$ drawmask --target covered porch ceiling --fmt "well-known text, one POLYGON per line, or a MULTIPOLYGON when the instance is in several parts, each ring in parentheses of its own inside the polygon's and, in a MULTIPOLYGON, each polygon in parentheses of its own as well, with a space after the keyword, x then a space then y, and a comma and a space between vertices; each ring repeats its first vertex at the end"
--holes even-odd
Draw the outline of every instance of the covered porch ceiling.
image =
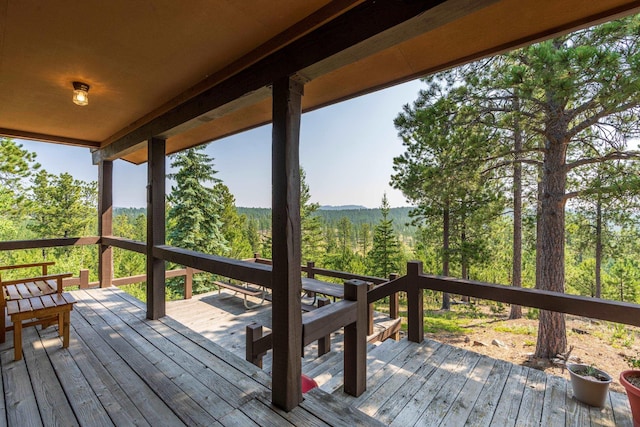
POLYGON ((0 135, 88 147, 93 150, 93 162, 121 158, 137 164, 147 161, 146 141, 152 137, 166 138, 168 154, 271 122, 271 82, 280 76, 293 75, 304 84, 303 111, 308 111, 508 49, 640 10, 640 1, 620 0, 423 0, 254 0, 250 1, 202 0, 183 2, 153 0, 94 2, 63 0, 51 2, 0 0, 0 135), (73 80, 90 84, 89 105, 81 108, 71 102, 73 80))

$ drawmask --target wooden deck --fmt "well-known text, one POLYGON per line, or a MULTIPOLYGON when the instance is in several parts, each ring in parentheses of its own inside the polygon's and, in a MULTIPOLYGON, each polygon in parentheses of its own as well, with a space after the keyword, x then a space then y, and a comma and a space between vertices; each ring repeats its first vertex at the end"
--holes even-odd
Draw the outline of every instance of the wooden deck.
MULTIPOLYGON (((612 392, 604 409, 591 408, 573 399, 571 385, 564 379, 533 369, 490 358, 479 354, 429 340, 419 344, 411 343, 404 339, 398 342, 390 340, 369 347, 367 391, 356 399, 342 392, 342 333, 337 333, 332 337, 333 345, 331 352, 319 358, 315 357, 315 346, 307 346, 303 363, 303 372, 316 379, 322 389, 343 402, 388 425, 397 426, 426 425, 457 426, 633 426, 626 395, 612 392)), ((241 298, 208 294, 189 300, 168 303, 167 311, 170 316, 241 357, 244 357, 244 326, 253 321, 270 326, 270 304, 250 312, 244 309, 241 298)), ((263 366, 268 372, 271 363, 268 355, 263 366)))
MULTIPOLYGON (((80 425, 91 426, 129 425, 152 426, 253 426, 307 425, 312 426, 341 425, 376 425, 377 421, 346 405, 340 400, 320 390, 315 390, 305 395, 305 401, 288 414, 270 406, 269 375, 169 317, 156 321, 146 320, 142 304, 117 288, 72 292, 78 302, 72 314, 71 342, 68 349, 63 349, 55 327, 44 329, 28 328, 24 333, 23 361, 13 361, 12 333, 7 334, 7 342, 0 346, 1 389, 5 399, 0 400, 0 426, 80 425)), ((243 301, 237 298, 240 308, 243 301)), ((206 322, 207 316, 201 313, 206 322)))

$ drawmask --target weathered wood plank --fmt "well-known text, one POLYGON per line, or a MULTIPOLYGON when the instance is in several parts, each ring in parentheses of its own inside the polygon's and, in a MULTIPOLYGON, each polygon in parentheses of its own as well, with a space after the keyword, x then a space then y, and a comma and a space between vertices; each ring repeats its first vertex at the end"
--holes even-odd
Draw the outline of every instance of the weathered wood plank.
POLYGON ((306 394, 307 398, 300 405, 312 413, 316 414, 333 426, 342 426, 349 427, 360 426, 367 427, 380 426, 384 425, 379 421, 351 407, 347 407, 343 402, 331 395, 317 389, 313 389, 306 394))
POLYGON ((111 338, 119 339, 116 333, 112 337, 101 335, 93 328, 98 321, 87 309, 83 310, 84 302, 79 301, 77 314, 85 318, 90 327, 75 328, 75 332, 78 334, 117 382, 126 392, 129 397, 151 425, 184 425, 172 410, 156 395, 155 390, 139 377, 137 372, 122 359, 128 355, 116 352, 108 343, 111 338), (84 316, 85 312, 89 317, 84 316))
POLYGON ((512 364, 497 359, 488 377, 485 381, 482 389, 464 424, 464 425, 477 427, 490 426, 492 418, 496 409, 511 370, 512 364))
POLYGON ((14 353, 12 348, 0 352, 0 357, 2 365, 2 374, 5 392, 5 404, 7 412, 7 421, 9 426, 42 426, 42 423, 36 400, 25 361, 23 360, 14 361, 14 353))
POLYGON ((477 364, 467 376, 466 380, 462 386, 460 392, 452 403, 447 413, 443 418, 436 415, 429 406, 418 422, 424 421, 425 425, 446 425, 457 426, 464 425, 469 416, 473 407, 480 397, 484 385, 493 369, 496 360, 482 355, 477 364))
MULTIPOLYGON (((94 392, 70 354, 68 350, 60 350, 60 339, 57 332, 51 328, 39 332, 41 341, 34 341, 37 347, 42 347, 51 361, 50 365, 43 367, 51 369, 51 380, 58 378, 64 391, 61 396, 66 396, 71 413, 80 425, 103 426, 110 426, 114 425, 102 404, 94 392)), ((40 360, 46 359, 42 353, 34 355, 40 360)), ((65 422, 59 425, 72 425, 65 422)), ((25 347, 25 359, 28 351, 25 347)), ((31 334, 36 335, 35 328, 31 334)))
MULTIPOLYGON (((377 412, 384 413, 385 404, 394 398, 395 394, 399 391, 409 378, 415 374, 424 364, 427 360, 431 358, 441 345, 437 342, 432 340, 428 340, 418 347, 409 344, 409 340, 402 340, 407 344, 404 349, 396 353, 395 357, 381 369, 368 379, 369 386, 367 390, 354 404, 355 407, 365 413, 374 416, 377 412)), ((393 345, 392 341, 388 340, 389 345, 393 345)))
POLYGON ((37 333, 34 328, 29 328, 24 330, 24 338, 25 344, 23 348, 24 359, 27 366, 34 393, 42 419, 49 423, 68 426, 75 426, 79 425, 74 413, 58 379, 57 373, 62 377, 69 374, 62 369, 59 373, 54 370, 37 333))
POLYGON ((504 387, 492 419, 491 424, 498 426, 511 426, 515 425, 521 403, 522 397, 527 380, 528 368, 518 365, 512 365, 509 376, 504 387))
MULTIPOLYGON (((206 424, 224 416, 233 409, 228 403, 212 394, 198 379, 186 372, 179 364, 174 362, 164 351, 171 352, 174 358, 176 353, 184 353, 184 351, 174 345, 170 350, 166 347, 158 348, 135 330, 94 300, 87 304, 93 311, 105 321, 105 325, 98 330, 99 334, 104 333, 111 334, 118 333, 122 339, 111 340, 109 344, 120 354, 126 355, 126 360, 149 384, 162 389, 157 391, 160 397, 187 423, 206 424)), ((191 356, 184 358, 184 363, 198 363, 191 356)), ((160 340, 153 340, 153 337, 146 337, 162 345, 166 341, 160 340)), ((143 323, 139 322, 137 326, 142 327, 143 323)))
POLYGON ((391 425, 397 425, 404 426, 424 423, 429 419, 443 419, 452 403, 453 398, 460 392, 468 374, 475 366, 480 358, 479 354, 471 352, 464 352, 461 358, 447 361, 442 365, 440 370, 430 377, 418 393, 420 399, 415 399, 409 402, 391 425))
POLYGON ((610 392, 611 403, 613 410, 614 421, 614 425, 621 427, 630 427, 633 425, 632 416, 628 400, 626 394, 620 393, 610 392))
POLYGON ((565 405, 567 384, 566 379, 555 376, 547 376, 546 386, 542 406, 542 412, 540 424, 541 425, 552 427, 565 427, 567 415, 566 412, 566 403, 565 405))
POLYGON ((516 421, 516 425, 521 426, 539 426, 542 413, 542 407, 546 385, 546 375, 541 371, 529 367, 527 375, 527 380, 522 397, 520 407, 516 421))

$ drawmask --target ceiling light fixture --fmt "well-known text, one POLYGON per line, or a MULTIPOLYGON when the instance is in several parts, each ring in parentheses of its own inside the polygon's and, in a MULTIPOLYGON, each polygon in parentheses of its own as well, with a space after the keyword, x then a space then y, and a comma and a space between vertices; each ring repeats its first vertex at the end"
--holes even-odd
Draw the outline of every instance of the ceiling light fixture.
POLYGON ((77 105, 83 106, 88 105, 88 93, 90 86, 85 83, 75 81, 73 84, 74 89, 73 94, 73 102, 77 105))

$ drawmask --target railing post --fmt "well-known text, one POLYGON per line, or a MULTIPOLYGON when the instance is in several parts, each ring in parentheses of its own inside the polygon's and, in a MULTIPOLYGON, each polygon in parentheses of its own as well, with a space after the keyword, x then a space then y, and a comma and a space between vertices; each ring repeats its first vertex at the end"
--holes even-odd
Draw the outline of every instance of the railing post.
POLYGON ((419 287, 419 283, 418 276, 422 274, 423 270, 423 265, 421 261, 412 261, 407 263, 407 307, 408 329, 408 340, 414 342, 419 343, 423 341, 424 337, 424 322, 423 289, 419 287))
POLYGON ((260 368, 262 368, 262 360, 263 354, 256 355, 254 349, 254 342, 261 338, 263 335, 263 326, 256 323, 252 323, 246 326, 246 360, 250 362, 260 368))
POLYGON ((190 267, 186 267, 185 279, 184 288, 184 299, 191 299, 192 297, 193 274, 194 269, 190 267))
MULTIPOLYGON (((372 303, 368 305, 368 322, 367 335, 372 335, 374 331, 374 304, 372 303)), ((367 287, 367 291, 373 289, 374 285, 373 283, 368 283, 367 287)))
MULTIPOLYGON (((399 319, 399 292, 395 292, 390 296, 389 307, 389 314, 390 318, 395 319, 399 319)), ((395 331, 390 337, 395 340, 399 340, 400 336, 399 335, 399 331, 395 331)), ((389 281, 395 280, 400 276, 393 272, 389 277, 389 281)))
POLYGON ((81 269, 79 275, 80 282, 79 287, 81 289, 88 289, 89 287, 89 270, 87 269, 81 269))
MULTIPOLYGON (((307 264, 307 277, 312 279, 315 278, 315 274, 314 270, 315 266, 315 262, 313 261, 308 261, 307 264)), ((309 297, 315 297, 315 292, 309 291, 307 291, 306 294, 309 297)), ((320 307, 319 303, 317 307, 320 307)))
POLYGON ((356 322, 344 327, 344 391, 353 396, 360 396, 366 389, 366 339, 368 310, 367 297, 367 282, 356 280, 349 280, 344 283, 345 289, 345 300, 353 301, 357 301, 357 311, 356 322))
MULTIPOLYGON (((318 357, 319 357, 331 351, 331 336, 330 334, 318 340, 318 357)), ((318 298, 317 304, 318 308, 325 306, 331 303, 328 298, 318 298)))

